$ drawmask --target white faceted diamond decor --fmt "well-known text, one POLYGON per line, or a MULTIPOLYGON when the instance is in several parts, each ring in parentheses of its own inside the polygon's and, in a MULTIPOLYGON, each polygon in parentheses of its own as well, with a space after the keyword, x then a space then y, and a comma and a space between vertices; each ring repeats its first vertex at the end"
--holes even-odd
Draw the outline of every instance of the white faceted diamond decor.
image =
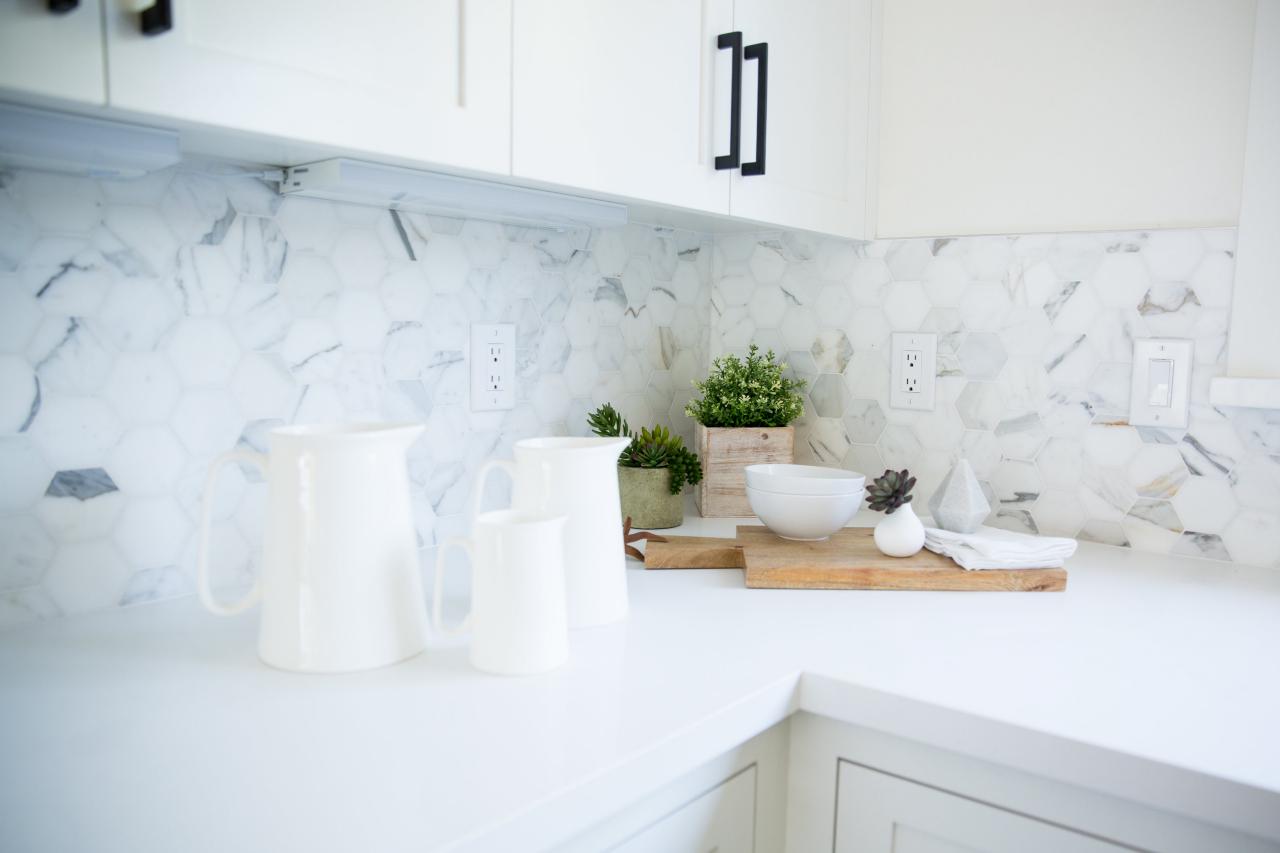
MULTIPOLYGON (((638 226, 598 232, 525 229, 280 196, 255 179, 215 179, 180 168, 131 183, 0 170, 0 519, 0 626, 190 593, 201 483, 212 456, 236 446, 263 450, 272 426, 303 421, 419 420, 429 433, 409 454, 418 536, 433 548, 439 531, 459 530, 476 466, 523 436, 583 432, 585 412, 608 399, 636 424, 657 420, 689 435, 682 408, 715 354, 772 346, 810 385, 796 443, 799 461, 847 466, 875 476, 886 467, 911 467, 924 504, 959 458, 968 458, 993 509, 987 523, 1157 551, 1270 565, 1280 560, 1280 414, 1213 408, 1207 398, 1208 380, 1223 373, 1235 236, 1234 229, 893 241, 857 243, 793 233, 708 235, 638 226), (1187 430, 1132 428, 1125 421, 1132 339, 1147 336, 1192 337, 1197 357, 1187 430), (517 406, 506 413, 468 411, 464 354, 469 324, 516 323, 517 406), (890 332, 938 332, 937 408, 919 414, 888 407, 890 332)), ((223 582, 241 583, 256 570, 265 493, 257 472, 225 477, 214 507, 213 561, 223 582)))
MULTIPOLYGON (((655 419, 691 431, 681 412, 689 384, 707 362, 711 237, 639 225, 601 233, 515 228, 277 196, 267 184, 245 179, 217 180, 180 168, 134 183, 0 171, 0 208, 12 213, 0 233, 0 627, 75 612, 191 594, 202 477, 214 455, 238 446, 264 450, 268 430, 285 422, 414 419, 428 424, 429 437, 416 445, 409 460, 419 539, 432 548, 438 524, 459 526, 477 465, 525 436, 585 431, 584 413, 608 398, 638 425, 655 419), (464 352, 470 323, 509 322, 517 324, 517 407, 506 413, 468 411, 464 352)), ((222 582, 239 583, 257 569, 265 487, 256 471, 224 474, 215 505, 212 561, 222 582)))

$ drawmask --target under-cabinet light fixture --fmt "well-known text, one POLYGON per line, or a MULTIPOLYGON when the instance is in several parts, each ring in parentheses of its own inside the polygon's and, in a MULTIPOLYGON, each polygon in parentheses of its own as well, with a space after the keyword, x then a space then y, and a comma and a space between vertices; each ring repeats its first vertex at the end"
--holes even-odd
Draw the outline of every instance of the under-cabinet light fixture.
POLYGON ((282 194, 329 199, 404 211, 542 227, 609 227, 627 224, 629 211, 625 205, 554 192, 515 186, 484 180, 337 158, 286 169, 280 188, 282 194))
POLYGON ((181 160, 178 135, 172 132, 107 120, 0 103, 0 163, 9 166, 108 178, 133 178, 174 165, 181 160))

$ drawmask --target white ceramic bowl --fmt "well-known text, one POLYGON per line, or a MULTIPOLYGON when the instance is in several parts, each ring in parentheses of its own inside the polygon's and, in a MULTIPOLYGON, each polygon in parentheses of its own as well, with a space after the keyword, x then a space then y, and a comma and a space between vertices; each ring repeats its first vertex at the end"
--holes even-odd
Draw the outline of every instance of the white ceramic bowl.
POLYGON ((790 495, 847 495, 864 492, 865 476, 854 471, 818 466, 787 464, 757 464, 745 466, 746 485, 758 490, 790 495))
POLYGON ((790 495, 764 491, 747 486, 746 492, 751 509, 769 529, 782 538, 809 541, 825 539, 848 523, 860 508, 864 495, 864 490, 842 495, 790 495))

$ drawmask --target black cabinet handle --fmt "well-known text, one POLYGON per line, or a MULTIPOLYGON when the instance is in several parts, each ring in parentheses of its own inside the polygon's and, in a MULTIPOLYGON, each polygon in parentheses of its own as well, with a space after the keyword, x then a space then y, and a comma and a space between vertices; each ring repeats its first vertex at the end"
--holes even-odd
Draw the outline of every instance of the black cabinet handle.
POLYGON ((75 10, 79 4, 78 0, 48 0, 47 4, 47 8, 50 13, 57 14, 64 14, 75 10))
POLYGON ((730 140, 730 151, 728 155, 716 155, 714 163, 716 170, 737 168, 740 164, 741 83, 743 52, 743 38, 741 32, 735 31, 718 35, 717 47, 722 50, 728 48, 732 49, 731 97, 730 140))
POLYGON ((155 0, 152 6, 141 12, 140 17, 141 32, 147 36, 153 36, 172 30, 173 21, 171 0, 155 0))
POLYGON ((767 102, 768 80, 768 44, 763 42, 747 46, 744 51, 744 60, 758 60, 757 108, 756 113, 756 160, 741 165, 742 176, 765 175, 766 152, 767 102))

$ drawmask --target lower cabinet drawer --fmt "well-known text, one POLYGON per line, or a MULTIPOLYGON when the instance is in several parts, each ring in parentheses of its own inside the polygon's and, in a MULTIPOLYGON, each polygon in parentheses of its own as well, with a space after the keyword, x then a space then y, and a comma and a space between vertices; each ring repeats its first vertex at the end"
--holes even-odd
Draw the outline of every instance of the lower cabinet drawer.
POLYGON ((923 784, 921 784, 840 759, 838 777, 835 836, 835 853, 1052 853, 1116 853, 1133 849, 923 784))
POLYGON ((756 766, 752 765, 710 790, 663 817, 610 849, 616 853, 752 853, 754 847, 756 766))

